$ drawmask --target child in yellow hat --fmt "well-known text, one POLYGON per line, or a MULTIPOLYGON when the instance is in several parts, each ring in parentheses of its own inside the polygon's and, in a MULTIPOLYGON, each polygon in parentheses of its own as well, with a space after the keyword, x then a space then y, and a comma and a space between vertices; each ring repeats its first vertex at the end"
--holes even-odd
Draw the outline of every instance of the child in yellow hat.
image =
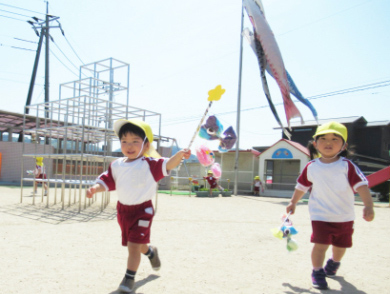
POLYGON ((218 188, 221 192, 225 189, 218 183, 218 178, 214 177, 213 175, 214 175, 212 170, 209 170, 206 177, 202 177, 209 183, 209 195, 211 198, 213 189, 218 188))
POLYGON ((312 224, 312 231, 311 242, 314 243, 311 256, 313 268, 311 277, 313 287, 321 289, 327 289, 326 276, 334 276, 339 268, 341 260, 348 248, 352 247, 352 235, 354 231, 354 195, 357 190, 364 204, 363 217, 366 221, 372 221, 374 217, 373 202, 369 191, 367 179, 356 165, 346 158, 348 154, 347 147, 347 127, 337 122, 329 122, 318 127, 313 137, 311 153, 312 160, 307 164, 298 178, 294 193, 291 200, 286 209, 287 212, 295 213, 297 203, 306 192, 310 191, 309 204, 309 211, 312 224), (323 269, 326 252, 331 244, 332 254, 323 269))
POLYGON ((153 134, 149 125, 143 121, 136 119, 126 120, 122 119, 114 122, 114 130, 120 140, 123 157, 112 162, 107 171, 100 175, 93 186, 87 190, 87 197, 91 198, 97 192, 116 190, 118 195, 117 212, 117 217, 122 233, 122 245, 128 248, 127 270, 118 290, 130 293, 134 286, 134 279, 140 263, 141 253, 149 257, 153 270, 159 270, 161 264, 156 247, 148 245, 150 238, 151 226, 154 215, 154 210, 151 198, 156 194, 159 180, 168 175, 170 170, 178 166, 183 158, 189 159, 191 150, 180 150, 170 158, 161 158, 152 146, 153 140, 153 134))
MULTIPOLYGON (((35 157, 36 161, 35 168, 33 172, 35 179, 39 179, 43 180, 47 179, 47 177, 45 171, 45 167, 43 161, 44 158, 42 157, 35 157)), ((44 188, 44 196, 47 196, 48 191, 48 187, 46 183, 45 182, 41 182, 44 188)), ((34 181, 34 191, 31 193, 36 194, 38 193, 37 189, 38 185, 38 181, 34 181)))
POLYGON ((262 193, 264 193, 264 189, 263 186, 262 181, 261 181, 259 176, 255 176, 254 178, 253 185, 253 195, 259 195, 260 189, 261 187, 262 193))

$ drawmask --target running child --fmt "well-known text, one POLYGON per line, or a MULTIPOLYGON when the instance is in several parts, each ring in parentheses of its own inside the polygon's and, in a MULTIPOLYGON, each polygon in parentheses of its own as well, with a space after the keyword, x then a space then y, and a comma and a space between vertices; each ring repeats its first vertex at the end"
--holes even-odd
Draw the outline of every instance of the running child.
POLYGON ((215 178, 213 175, 213 173, 210 169, 207 174, 207 177, 203 177, 203 179, 207 180, 209 184, 210 188, 209 189, 209 195, 211 198, 212 194, 212 190, 216 188, 217 188, 222 192, 224 190, 223 187, 218 184, 218 178, 215 178))
POLYGON ((183 157, 187 159, 192 155, 190 150, 181 150, 170 158, 160 158, 153 146, 153 134, 149 125, 143 121, 136 119, 120 119, 114 123, 114 130, 120 140, 123 157, 112 162, 107 170, 98 177, 95 184, 87 190, 87 197, 91 198, 96 192, 111 191, 116 190, 118 195, 117 212, 117 217, 122 233, 122 245, 128 248, 127 270, 119 287, 120 291, 130 293, 134 286, 134 279, 140 263, 142 253, 148 257, 154 270, 159 270, 161 265, 157 248, 149 245, 151 226, 154 215, 154 210, 152 202, 152 198, 156 193, 159 180, 168 175, 170 171, 180 164, 183 157))
POLYGON ((312 250, 311 257, 313 268, 311 276, 313 287, 320 289, 328 289, 326 276, 334 276, 340 266, 340 262, 348 248, 352 247, 352 235, 354 231, 354 192, 358 192, 364 204, 363 217, 366 221, 372 221, 374 217, 373 203, 368 186, 368 181, 356 165, 346 158, 348 154, 347 147, 347 130, 345 126, 336 122, 329 122, 318 127, 314 136, 314 140, 309 143, 309 148, 312 160, 307 164, 298 178, 294 193, 286 211, 294 213, 298 202, 306 192, 310 190, 309 207, 309 212, 312 224, 312 232, 311 241, 314 245, 312 250), (323 268, 326 252, 331 244, 332 254, 323 268))

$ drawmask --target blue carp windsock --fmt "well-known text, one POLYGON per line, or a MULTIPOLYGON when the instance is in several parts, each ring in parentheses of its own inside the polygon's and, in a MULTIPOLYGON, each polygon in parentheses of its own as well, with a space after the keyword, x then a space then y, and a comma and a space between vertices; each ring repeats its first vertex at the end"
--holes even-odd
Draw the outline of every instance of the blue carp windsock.
POLYGON ((251 22, 253 26, 254 34, 254 40, 256 51, 255 51, 259 61, 262 78, 263 88, 266 95, 272 111, 279 124, 282 125, 270 96, 267 83, 265 79, 265 71, 268 65, 270 70, 280 89, 282 95, 288 126, 290 126, 290 120, 295 117, 300 117, 302 122, 302 117, 299 111, 291 99, 289 83, 281 54, 275 38, 268 23, 265 18, 264 11, 260 0, 244 0, 244 6, 251 22))

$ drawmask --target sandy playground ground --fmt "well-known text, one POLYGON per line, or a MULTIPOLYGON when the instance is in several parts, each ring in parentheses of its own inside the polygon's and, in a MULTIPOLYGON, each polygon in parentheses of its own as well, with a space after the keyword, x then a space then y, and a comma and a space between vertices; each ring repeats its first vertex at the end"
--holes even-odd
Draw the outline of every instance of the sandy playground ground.
MULTIPOLYGON (((288 252, 285 247, 287 243, 272 236, 270 229, 278 227, 288 199, 241 196, 210 198, 198 198, 194 196, 159 194, 156 214, 152 229, 152 243, 158 246, 162 265, 161 271, 156 272, 152 270, 146 257, 142 257, 141 264, 137 273, 134 293, 145 294, 167 293, 171 294, 214 293, 329 293, 387 293, 390 283, 390 253, 388 227, 390 220, 390 211, 388 203, 377 203, 375 208, 376 218, 371 224, 362 219, 362 203, 355 203, 357 217, 355 224, 354 247, 348 250, 337 276, 328 280, 330 290, 318 290, 313 288, 310 281, 311 267, 310 255, 312 246, 309 241, 311 229, 306 201, 300 203, 292 220, 299 233, 293 237, 300 245, 296 252, 288 252)), ((114 294, 125 272, 127 255, 127 249, 121 246, 120 230, 116 220, 116 194, 112 193, 111 202, 104 212, 100 212, 99 202, 78 213, 77 207, 72 206, 61 211, 61 205, 46 207, 40 203, 32 205, 31 188, 26 188, 20 205, 20 187, 0 187, 0 293, 8 294, 15 293, 95 293, 114 294)))

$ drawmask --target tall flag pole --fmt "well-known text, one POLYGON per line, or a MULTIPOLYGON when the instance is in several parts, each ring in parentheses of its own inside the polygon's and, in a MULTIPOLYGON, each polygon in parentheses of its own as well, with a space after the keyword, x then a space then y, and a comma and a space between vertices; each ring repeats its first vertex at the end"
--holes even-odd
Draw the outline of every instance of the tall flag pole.
POLYGON ((239 161, 239 154, 240 132, 240 123, 241 101, 241 90, 242 70, 243 48, 243 36, 241 33, 243 31, 244 13, 244 6, 242 2, 242 4, 241 21, 240 40, 240 44, 239 67, 238 87, 237 106, 237 113, 236 130, 237 134, 236 149, 235 153, 234 178, 234 195, 238 196, 237 195, 238 187, 238 183, 239 161))

